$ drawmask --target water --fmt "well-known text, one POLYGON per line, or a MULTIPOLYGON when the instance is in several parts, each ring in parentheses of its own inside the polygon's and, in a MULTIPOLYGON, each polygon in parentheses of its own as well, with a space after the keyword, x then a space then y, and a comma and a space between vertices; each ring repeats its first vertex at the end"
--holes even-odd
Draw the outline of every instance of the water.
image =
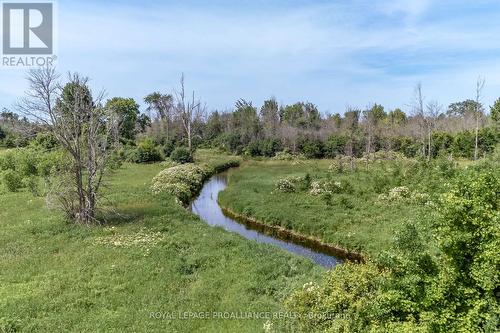
POLYGON ((275 245, 294 254, 308 258, 320 265, 327 268, 330 268, 342 262, 342 261, 334 256, 326 254, 314 249, 288 241, 282 240, 274 236, 263 233, 224 215, 217 201, 219 192, 223 191, 227 186, 227 174, 224 173, 213 176, 210 180, 206 182, 199 195, 192 203, 190 207, 192 212, 197 215, 209 225, 223 227, 225 230, 239 234, 248 239, 263 243, 275 245))

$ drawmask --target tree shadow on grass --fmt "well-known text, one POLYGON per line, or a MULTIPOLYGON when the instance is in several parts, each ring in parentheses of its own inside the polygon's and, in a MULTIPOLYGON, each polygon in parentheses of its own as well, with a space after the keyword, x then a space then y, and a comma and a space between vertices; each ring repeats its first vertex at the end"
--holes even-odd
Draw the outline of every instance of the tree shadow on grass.
POLYGON ((97 217, 102 223, 104 225, 120 225, 140 222, 146 219, 151 218, 165 214, 165 207, 158 206, 157 204, 141 202, 120 204, 110 207, 104 207, 97 217))

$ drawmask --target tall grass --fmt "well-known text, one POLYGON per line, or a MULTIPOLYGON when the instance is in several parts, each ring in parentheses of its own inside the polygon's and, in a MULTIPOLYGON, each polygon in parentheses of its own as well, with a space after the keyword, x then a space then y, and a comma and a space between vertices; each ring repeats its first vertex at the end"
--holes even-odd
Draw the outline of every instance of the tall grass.
POLYGON ((445 184, 454 174, 455 166, 443 161, 428 163, 409 160, 380 161, 368 163, 359 163, 353 172, 347 164, 342 168, 335 168, 333 160, 307 161, 251 161, 244 163, 239 169, 230 171, 228 188, 220 194, 219 200, 222 205, 238 213, 246 215, 271 225, 278 225, 321 240, 328 243, 374 256, 381 251, 388 249, 397 228, 406 222, 422 218, 432 211, 432 207, 425 204, 425 200, 413 200, 385 201, 380 198, 388 195, 396 188, 403 186, 408 189, 410 196, 417 195, 421 198, 431 200, 444 190, 445 184), (300 189, 289 191, 280 191, 279 184, 288 179, 305 179, 310 178, 310 189, 300 189), (325 193, 316 188, 322 184, 329 188, 325 193))
POLYGON ((261 331, 266 319, 253 319, 239 320, 179 318, 182 313, 258 311, 283 311, 282 301, 293 289, 308 281, 316 281, 323 270, 304 259, 293 256, 277 248, 249 241, 221 229, 208 226, 176 203, 172 197, 167 200, 156 198, 150 191, 151 179, 164 168, 160 164, 139 165, 125 164, 113 177, 107 192, 116 213, 105 216, 107 224, 103 226, 88 227, 66 224, 58 214, 46 209, 43 198, 35 198, 25 190, 15 193, 0 193, 0 331, 54 332, 59 331, 100 332, 194 332, 250 332, 261 331))

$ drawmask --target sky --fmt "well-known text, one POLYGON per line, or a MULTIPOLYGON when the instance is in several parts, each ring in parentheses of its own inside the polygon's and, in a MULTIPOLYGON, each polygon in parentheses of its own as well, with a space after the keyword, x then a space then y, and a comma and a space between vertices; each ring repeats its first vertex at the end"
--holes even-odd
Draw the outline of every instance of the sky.
MULTIPOLYGON (((142 98, 155 90, 170 94, 178 85, 180 76, 184 72, 187 90, 194 90, 210 110, 230 110, 241 97, 260 107, 264 100, 274 96, 280 103, 289 104, 299 101, 308 101, 316 104, 322 113, 343 113, 347 106, 363 108, 377 102, 389 109, 397 107, 409 112, 415 85, 420 81, 426 101, 436 100, 445 107, 450 103, 474 97, 476 82, 481 75, 486 81, 482 99, 484 104, 491 105, 500 95, 500 2, 489 0, 466 1, 462 0, 360 0, 344 1, 306 0, 199 1, 195 0, 173 1, 130 1, 58 0, 56 8, 57 70, 62 73, 78 72, 91 78, 94 91, 105 89, 108 97, 134 97, 143 107, 142 98)), ((26 90, 26 72, 21 69, 7 69, 0 67, 0 107, 10 107, 26 90)))

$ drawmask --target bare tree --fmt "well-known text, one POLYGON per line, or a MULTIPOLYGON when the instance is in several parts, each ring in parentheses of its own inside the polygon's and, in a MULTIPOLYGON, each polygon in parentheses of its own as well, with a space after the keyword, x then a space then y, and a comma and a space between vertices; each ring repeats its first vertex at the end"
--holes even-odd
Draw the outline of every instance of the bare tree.
POLYGON ((186 134, 188 142, 188 148, 191 154, 193 151, 192 143, 193 133, 193 125, 196 119, 200 118, 203 113, 203 109, 199 100, 195 98, 195 92, 193 91, 190 98, 187 97, 185 92, 184 75, 182 73, 180 81, 180 91, 175 93, 175 107, 176 113, 180 119, 186 134))
POLYGON ((425 98, 422 93, 422 85, 420 82, 415 86, 414 95, 414 99, 412 103, 413 115, 416 120, 418 124, 420 139, 421 137, 422 149, 422 156, 425 156, 426 145, 425 140, 426 133, 425 126, 424 100, 425 98))
POLYGON ((344 115, 345 118, 343 122, 343 128, 347 136, 347 140, 345 149, 345 153, 350 157, 350 167, 352 171, 354 168, 354 147, 356 139, 356 135, 358 130, 359 124, 360 111, 354 108, 348 106, 344 115))
POLYGON ((297 142, 299 135, 299 129, 290 125, 287 123, 283 123, 279 128, 279 132, 284 145, 291 149, 292 153, 296 153, 297 149, 297 142))
POLYGON ((54 187, 52 193, 69 218, 79 223, 87 224, 97 222, 96 213, 99 200, 99 193, 108 165, 110 154, 118 141, 118 120, 114 119, 112 113, 102 107, 103 93, 98 94, 97 98, 93 99, 88 83, 89 79, 76 74, 69 74, 67 85, 61 86, 59 82, 59 77, 54 68, 47 67, 41 69, 31 70, 28 75, 29 88, 24 99, 18 104, 19 111, 39 123, 44 124, 71 158, 70 167, 67 174, 59 175, 60 182, 58 186, 54 187))
POLYGON ((373 143, 375 141, 375 137, 379 135, 380 123, 386 116, 383 106, 375 103, 362 112, 363 118, 363 124, 365 128, 367 141, 366 144, 366 155, 368 159, 372 156, 371 155, 375 150, 373 143))
POLYGON ((482 106, 481 101, 482 95, 482 91, 484 87, 485 83, 485 79, 481 77, 480 76, 477 80, 476 84, 475 109, 475 143, 474 156, 474 160, 478 160, 478 141, 479 125, 480 117, 482 113, 482 106))
POLYGON ((432 159, 432 135, 435 128, 437 119, 441 111, 442 107, 437 101, 430 101, 426 106, 426 112, 424 120, 426 125, 427 130, 428 148, 428 160, 432 159))
POLYGON ((369 159, 371 155, 372 149, 372 142, 375 123, 375 121, 372 111, 371 113, 371 108, 367 108, 366 110, 362 112, 365 128, 367 140, 366 141, 366 155, 367 159, 369 159))

